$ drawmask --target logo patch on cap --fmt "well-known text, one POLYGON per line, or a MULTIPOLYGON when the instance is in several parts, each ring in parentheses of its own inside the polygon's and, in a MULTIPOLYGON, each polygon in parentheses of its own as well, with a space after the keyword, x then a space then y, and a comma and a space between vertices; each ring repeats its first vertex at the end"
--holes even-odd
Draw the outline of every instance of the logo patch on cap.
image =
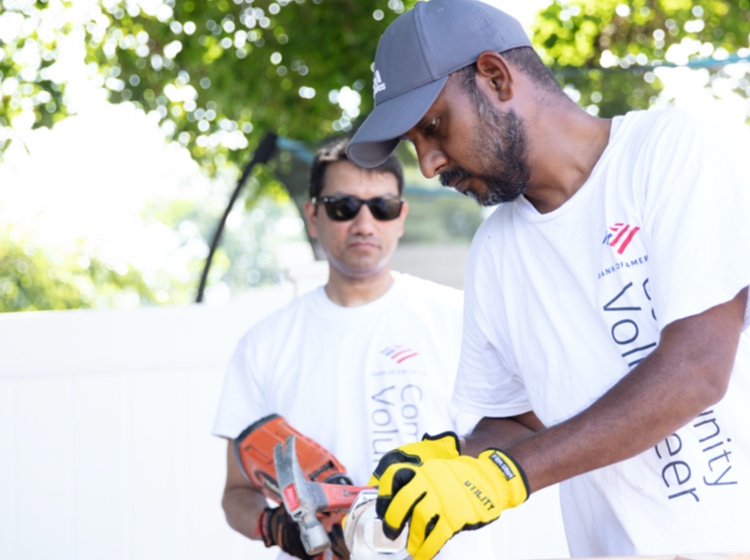
POLYGON ((386 90, 386 84, 382 80, 378 70, 376 70, 374 74, 373 83, 373 95, 375 96, 378 92, 386 90))

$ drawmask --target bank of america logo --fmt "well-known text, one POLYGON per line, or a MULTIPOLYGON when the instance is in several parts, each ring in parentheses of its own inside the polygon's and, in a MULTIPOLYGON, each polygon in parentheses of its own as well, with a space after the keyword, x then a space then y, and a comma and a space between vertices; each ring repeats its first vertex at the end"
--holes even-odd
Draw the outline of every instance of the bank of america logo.
POLYGON ((378 70, 376 70, 374 74, 373 83, 373 95, 376 95, 377 93, 386 89, 386 84, 382 80, 378 70))
POLYGON ((403 345, 394 345, 381 351, 382 354, 399 364, 409 359, 418 355, 418 352, 403 345))
POLYGON ((610 229, 606 234, 602 243, 614 248, 618 254, 622 255, 636 234, 640 229, 640 227, 618 222, 608 228, 610 229))

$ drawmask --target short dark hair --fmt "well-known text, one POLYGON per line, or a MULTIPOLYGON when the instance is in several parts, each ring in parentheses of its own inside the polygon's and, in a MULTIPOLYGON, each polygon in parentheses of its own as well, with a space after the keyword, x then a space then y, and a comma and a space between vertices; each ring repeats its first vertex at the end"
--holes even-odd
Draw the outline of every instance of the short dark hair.
MULTIPOLYGON (((549 69, 542 61, 536 52, 532 47, 522 46, 498 53, 519 70, 525 74, 542 89, 553 94, 565 94, 549 69)), ((456 73, 465 90, 471 92, 475 86, 473 85, 477 67, 476 62, 456 71, 456 73)))
POLYGON ((399 195, 403 193, 404 180, 402 167, 397 157, 393 153, 381 164, 372 168, 361 167, 348 158, 345 151, 350 139, 349 137, 344 137, 328 143, 317 151, 311 165, 309 181, 309 191, 310 199, 318 197, 323 189, 326 168, 333 163, 341 161, 348 161, 357 167, 372 173, 390 173, 396 177, 399 195))

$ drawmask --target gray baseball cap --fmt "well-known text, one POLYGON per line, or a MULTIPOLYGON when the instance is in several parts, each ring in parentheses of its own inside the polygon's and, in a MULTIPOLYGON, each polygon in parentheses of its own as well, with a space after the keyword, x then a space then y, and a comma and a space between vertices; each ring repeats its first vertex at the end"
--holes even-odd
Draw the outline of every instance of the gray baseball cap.
POLYGON ((518 21, 504 12, 479 0, 433 0, 418 3, 391 23, 381 37, 376 52, 373 85, 375 107, 351 140, 346 150, 348 158, 362 167, 373 167, 383 162, 398 145, 400 137, 418 123, 438 97, 451 73, 471 64, 485 51, 503 52, 517 47, 531 46, 530 40, 518 21))

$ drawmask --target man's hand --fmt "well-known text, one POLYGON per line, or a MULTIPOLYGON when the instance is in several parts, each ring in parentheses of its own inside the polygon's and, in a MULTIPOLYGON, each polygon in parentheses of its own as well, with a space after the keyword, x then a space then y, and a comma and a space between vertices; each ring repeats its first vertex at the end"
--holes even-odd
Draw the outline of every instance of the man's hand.
POLYGON ((383 523, 384 532, 390 538, 395 538, 402 532, 406 523, 410 522, 407 549, 415 560, 426 560, 434 557, 448 540, 459 531, 478 528, 498 518, 503 511, 521 504, 528 498, 529 490, 523 471, 512 459, 499 450, 488 449, 476 457, 462 456, 445 459, 437 458, 425 461, 422 465, 402 463, 392 465, 381 475, 376 510, 383 523))
POLYGON ((380 460, 368 483, 368 486, 377 486, 382 475, 390 465, 398 463, 407 463, 421 466, 425 461, 438 458, 445 459, 458 457, 460 453, 460 446, 458 436, 452 432, 445 432, 432 436, 425 433, 421 441, 409 443, 386 453, 380 460))
POLYGON ((301 539, 299 525, 288 514, 283 506, 279 506, 274 508, 266 507, 260 516, 258 528, 266 547, 277 546, 289 554, 298 558, 305 560, 311 560, 314 558, 307 554, 301 539))
MULTIPOLYGON (((266 547, 277 546, 292 556, 306 560, 315 560, 323 556, 321 555, 314 557, 307 554, 301 539, 299 526, 286 511, 282 505, 274 508, 267 507, 260 516, 258 526, 260 535, 266 547)), ((345 545, 341 523, 342 514, 333 513, 318 514, 325 527, 331 542, 331 549, 336 559, 349 560, 350 556, 349 552, 345 545)))

